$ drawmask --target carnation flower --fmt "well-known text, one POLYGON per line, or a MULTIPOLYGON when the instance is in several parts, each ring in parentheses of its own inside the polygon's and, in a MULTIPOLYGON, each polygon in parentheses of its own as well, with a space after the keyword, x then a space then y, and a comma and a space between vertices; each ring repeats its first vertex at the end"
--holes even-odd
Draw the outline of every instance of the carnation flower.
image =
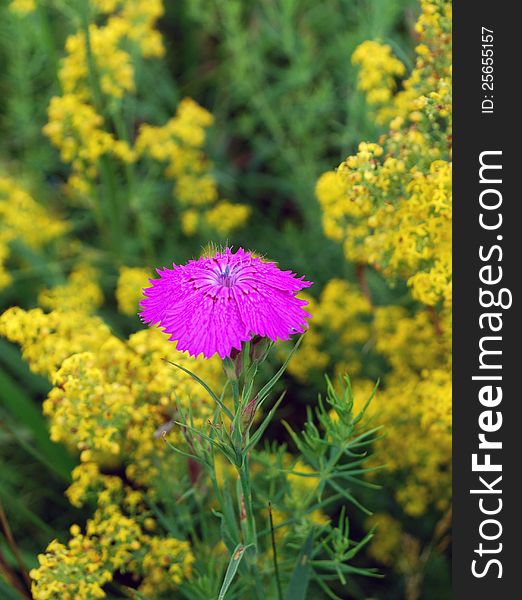
POLYGON ((202 353, 207 359, 216 353, 222 358, 229 357, 233 349, 240 350, 242 342, 246 342, 256 335, 274 340, 288 340, 292 334, 304 332, 307 324, 305 319, 310 316, 303 308, 307 302, 296 297, 297 292, 313 284, 289 271, 281 271, 275 263, 266 261, 240 248, 235 253, 228 248, 212 256, 189 261, 186 265, 173 265, 173 269, 157 269, 160 279, 150 279, 151 286, 143 290, 145 297, 141 302, 141 319, 150 325, 157 325, 177 343, 177 349, 196 356, 202 353))

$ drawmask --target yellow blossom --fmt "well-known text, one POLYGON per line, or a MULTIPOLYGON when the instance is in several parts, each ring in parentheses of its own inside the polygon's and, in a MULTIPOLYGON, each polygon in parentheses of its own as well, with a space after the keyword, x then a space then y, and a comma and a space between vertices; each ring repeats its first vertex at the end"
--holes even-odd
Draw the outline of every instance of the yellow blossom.
POLYGON ((149 270, 137 267, 121 267, 116 290, 116 298, 120 312, 127 315, 132 316, 137 314, 139 307, 139 301, 143 296, 142 289, 148 285, 148 280, 152 275, 149 270))

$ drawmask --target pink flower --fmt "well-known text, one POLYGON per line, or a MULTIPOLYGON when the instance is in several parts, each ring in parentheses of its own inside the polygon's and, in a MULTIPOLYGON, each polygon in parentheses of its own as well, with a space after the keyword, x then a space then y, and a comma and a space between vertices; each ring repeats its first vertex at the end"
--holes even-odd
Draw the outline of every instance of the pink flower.
POLYGON ((222 359, 229 356, 233 349, 240 350, 242 343, 257 335, 274 340, 288 340, 291 334, 304 332, 307 325, 305 318, 310 316, 302 307, 308 303, 296 297, 298 292, 312 284, 288 271, 282 271, 273 263, 254 256, 240 248, 234 253, 228 248, 223 252, 219 252, 212 257, 204 257, 181 266, 173 265, 173 269, 157 269, 160 279, 150 280, 151 286, 143 290, 145 297, 141 302, 141 319, 149 325, 157 325, 170 335, 170 341, 177 341, 177 349, 196 356, 202 353, 207 359, 217 352, 222 359))

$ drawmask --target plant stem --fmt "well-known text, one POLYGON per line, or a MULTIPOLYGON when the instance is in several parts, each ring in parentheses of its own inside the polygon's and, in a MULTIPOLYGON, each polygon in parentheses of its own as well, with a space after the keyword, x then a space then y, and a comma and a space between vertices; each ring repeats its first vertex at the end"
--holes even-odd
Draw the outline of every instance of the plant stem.
POLYGON ((278 600, 282 600, 283 596, 280 578, 278 562, 277 557, 277 550, 275 536, 273 519, 271 502, 269 501, 268 505, 269 513, 269 519, 271 535, 271 539, 273 556, 274 569, 276 578, 277 589, 278 595, 278 600))
MULTIPOLYGON (((110 209, 109 213, 109 217, 111 224, 111 230, 110 243, 116 258, 120 259, 121 255, 123 235, 122 223, 125 216, 121 208, 112 164, 110 160, 107 156, 100 156, 100 170, 103 186, 107 194, 108 204, 110 209)), ((90 29, 90 17, 89 2, 80 4, 82 27, 85 38, 85 45, 87 61, 89 83, 95 111, 103 117, 104 115, 103 97, 97 71, 97 67, 91 44, 90 29)))
POLYGON ((243 463, 239 471, 240 481, 243 500, 245 507, 246 516, 245 525, 245 545, 253 544, 257 551, 257 540, 255 520, 254 516, 250 481, 249 474, 248 461, 247 457, 244 457, 243 463))
POLYGON ((228 511, 225 510, 224 500, 215 475, 215 464, 213 463, 211 468, 208 471, 209 475, 212 485, 213 490, 219 503, 225 524, 229 532, 230 537, 233 539, 235 538, 234 533, 235 528, 235 524, 230 522, 228 516, 228 511))

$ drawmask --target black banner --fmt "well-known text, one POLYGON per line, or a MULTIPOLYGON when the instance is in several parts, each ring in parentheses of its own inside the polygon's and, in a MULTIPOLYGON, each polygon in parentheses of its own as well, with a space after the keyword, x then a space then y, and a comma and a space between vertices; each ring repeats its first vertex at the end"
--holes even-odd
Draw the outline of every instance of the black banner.
POLYGON ((519 276, 522 234, 518 217, 520 196, 516 181, 522 170, 519 132, 522 104, 517 92, 520 77, 518 40, 522 33, 517 29, 512 4, 485 1, 454 3, 454 171, 453 253, 454 257, 453 354, 453 490, 454 498, 453 543, 453 597, 459 600, 522 597, 522 592, 516 592, 521 575, 519 541, 522 536, 520 509, 520 465, 522 437, 520 426, 521 391, 517 387, 517 376, 522 370, 516 363, 520 354, 518 340, 521 333, 518 295, 514 291, 515 280, 519 276))

